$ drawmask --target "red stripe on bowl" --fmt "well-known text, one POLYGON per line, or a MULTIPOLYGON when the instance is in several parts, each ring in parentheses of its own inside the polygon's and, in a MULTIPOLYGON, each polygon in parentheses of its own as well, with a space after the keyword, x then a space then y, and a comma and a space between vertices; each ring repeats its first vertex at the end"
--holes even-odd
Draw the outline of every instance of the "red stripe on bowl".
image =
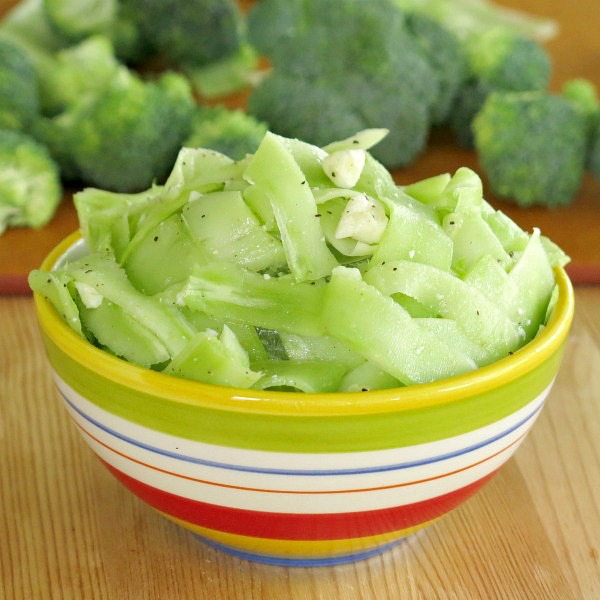
POLYGON ((397 507, 368 511, 325 514, 289 513, 276 513, 237 509, 192 500, 152 487, 127 475, 106 462, 102 461, 109 470, 131 491, 151 506, 166 514, 195 525, 234 534, 269 539, 296 540, 313 540, 346 539, 376 535, 413 527, 432 520, 450 511, 481 488, 497 471, 493 472, 478 480, 460 489, 431 499, 397 507))

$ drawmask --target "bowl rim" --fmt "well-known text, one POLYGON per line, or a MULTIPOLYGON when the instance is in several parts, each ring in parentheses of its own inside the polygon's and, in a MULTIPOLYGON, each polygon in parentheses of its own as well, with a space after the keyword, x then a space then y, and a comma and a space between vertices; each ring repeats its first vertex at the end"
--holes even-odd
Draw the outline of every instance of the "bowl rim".
MULTIPOLYGON (((228 411, 301 416, 331 416, 387 413, 427 408, 461 400, 465 397, 488 391, 497 385, 514 380, 536 368, 559 350, 568 335, 573 317, 575 303, 573 286, 564 268, 555 267, 555 276, 559 291, 557 302, 546 326, 534 339, 511 355, 470 372, 426 383, 397 388, 346 393, 333 392, 321 393, 309 393, 246 389, 214 385, 175 377, 138 366, 110 354, 92 345, 74 331, 63 321, 50 303, 38 293, 34 293, 36 311, 42 331, 64 352, 87 369, 91 364, 102 376, 126 387, 147 392, 166 401, 228 411)), ((75 231, 60 242, 51 250, 41 264, 41 269, 50 270, 62 261, 72 248, 83 241, 81 231, 75 231)))

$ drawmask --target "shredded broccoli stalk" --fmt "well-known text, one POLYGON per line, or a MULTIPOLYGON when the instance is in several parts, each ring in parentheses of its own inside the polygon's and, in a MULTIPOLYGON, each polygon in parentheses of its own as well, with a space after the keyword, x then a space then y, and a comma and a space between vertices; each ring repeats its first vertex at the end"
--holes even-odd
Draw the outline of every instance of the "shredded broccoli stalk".
POLYGON ((485 30, 499 28, 506 28, 516 34, 520 34, 544 42, 556 36, 558 32, 558 25, 554 20, 502 6, 488 0, 393 0, 404 11, 424 14, 440 22, 458 36, 463 39, 474 33, 480 33, 485 30))

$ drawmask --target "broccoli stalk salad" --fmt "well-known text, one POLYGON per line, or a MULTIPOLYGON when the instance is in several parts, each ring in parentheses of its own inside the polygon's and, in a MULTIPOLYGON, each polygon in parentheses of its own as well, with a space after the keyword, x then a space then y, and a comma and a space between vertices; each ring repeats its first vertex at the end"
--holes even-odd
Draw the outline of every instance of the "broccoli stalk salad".
POLYGON ((88 253, 47 272, 35 269, 28 278, 32 289, 48 299, 76 332, 103 350, 136 364, 174 376, 231 387, 319 392, 361 391, 424 383, 467 372, 509 355, 535 337, 552 310, 555 286, 554 267, 568 263, 568 257, 537 230, 527 233, 484 200, 481 179, 467 167, 401 187, 368 150, 386 136, 386 130, 370 129, 322 148, 267 132, 255 153, 237 161, 211 150, 183 147, 165 184, 134 194, 87 188, 75 195, 74 200, 88 253))

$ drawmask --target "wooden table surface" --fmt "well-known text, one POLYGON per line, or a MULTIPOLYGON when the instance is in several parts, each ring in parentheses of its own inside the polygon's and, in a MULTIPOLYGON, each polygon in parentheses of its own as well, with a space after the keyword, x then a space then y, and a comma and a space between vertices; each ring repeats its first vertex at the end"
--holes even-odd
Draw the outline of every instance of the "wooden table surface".
MULTIPOLYGON (((600 597, 600 286, 576 285, 576 316, 561 371, 540 417, 519 451, 483 490, 450 515, 381 556, 350 565, 315 569, 289 569, 244 562, 207 547, 133 497, 98 463, 71 424, 55 392, 38 331, 31 298, 26 295, 0 295, 0 587, 0 600, 74 599, 267 600, 284 598, 308 600, 397 599, 523 599, 592 600, 600 597)), ((555 85, 571 76, 588 76, 600 86, 600 2, 572 3, 555 0, 507 0, 503 3, 558 18, 562 34, 549 45, 556 58, 555 85)), ((599 224, 595 203, 600 195, 600 185, 587 179, 576 204, 578 210, 549 215, 542 210, 518 214, 521 225, 538 224, 575 250, 579 263, 594 267, 600 263, 599 224)), ((34 238, 23 231, 14 232, 0 244, 0 274, 18 275, 37 264, 39 253, 73 227, 72 214, 67 203, 52 228, 34 238)), ((406 173, 407 177, 468 164, 472 157, 441 144, 406 173)), ((0 8, 13 3, 0 0, 0 8)))

